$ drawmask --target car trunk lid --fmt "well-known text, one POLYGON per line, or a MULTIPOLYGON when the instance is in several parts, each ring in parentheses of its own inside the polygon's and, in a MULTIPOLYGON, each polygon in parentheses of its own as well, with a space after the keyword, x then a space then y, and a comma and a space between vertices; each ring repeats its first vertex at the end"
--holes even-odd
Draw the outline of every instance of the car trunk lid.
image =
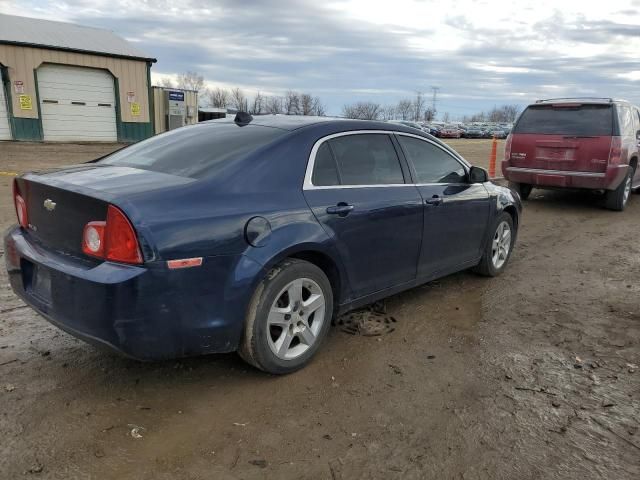
POLYGON ((114 166, 84 165, 38 173, 29 173, 16 179, 18 191, 26 202, 29 234, 39 243, 58 252, 75 256, 84 257, 82 250, 82 236, 85 225, 90 222, 105 220, 109 204, 117 205, 124 210, 137 195, 154 189, 165 188, 192 182, 192 179, 126 167, 114 166))

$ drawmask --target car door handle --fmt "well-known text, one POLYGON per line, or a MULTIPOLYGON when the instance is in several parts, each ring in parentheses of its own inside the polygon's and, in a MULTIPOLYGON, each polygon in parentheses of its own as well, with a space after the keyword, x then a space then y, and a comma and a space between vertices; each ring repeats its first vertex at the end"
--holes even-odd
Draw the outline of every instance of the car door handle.
POLYGON ((443 198, 437 195, 434 195, 434 196, 430 198, 425 200, 425 204, 430 205, 437 206, 443 203, 443 198))
POLYGON ((329 206, 326 210, 327 214, 336 214, 343 217, 349 214, 354 208, 355 206, 341 202, 334 206, 329 206))

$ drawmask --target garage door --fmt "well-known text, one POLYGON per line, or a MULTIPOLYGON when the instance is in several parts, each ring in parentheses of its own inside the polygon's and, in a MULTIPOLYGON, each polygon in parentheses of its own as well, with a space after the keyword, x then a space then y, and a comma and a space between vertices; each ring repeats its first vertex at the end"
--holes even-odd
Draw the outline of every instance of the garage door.
POLYGON ((6 97, 5 96, 3 84, 0 81, 0 140, 10 140, 11 138, 8 118, 6 97))
POLYGON ((54 65, 45 65, 38 69, 37 74, 44 139, 46 141, 117 141, 114 79, 108 72, 102 70, 54 65))

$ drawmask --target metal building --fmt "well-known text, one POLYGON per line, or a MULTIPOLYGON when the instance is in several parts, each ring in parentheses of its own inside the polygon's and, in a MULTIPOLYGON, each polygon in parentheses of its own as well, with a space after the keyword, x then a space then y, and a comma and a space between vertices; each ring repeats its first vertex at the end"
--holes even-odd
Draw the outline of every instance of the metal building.
POLYGON ((185 90, 183 89, 152 86, 155 117, 154 115, 155 134, 160 133, 187 125, 191 125, 198 122, 198 92, 194 90, 185 90))
POLYGON ((51 141, 81 141, 130 142, 141 140, 154 134, 153 122, 154 108, 150 79, 150 67, 156 60, 148 56, 111 31, 66 23, 0 14, 0 140, 51 141))

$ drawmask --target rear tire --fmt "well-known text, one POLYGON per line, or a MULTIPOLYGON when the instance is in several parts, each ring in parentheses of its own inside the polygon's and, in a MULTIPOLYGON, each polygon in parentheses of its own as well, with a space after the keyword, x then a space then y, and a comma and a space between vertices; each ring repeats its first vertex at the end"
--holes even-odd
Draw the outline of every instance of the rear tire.
POLYGON ((623 211, 627 204, 628 203, 631 192, 632 181, 634 176, 635 170, 631 166, 620 185, 616 189, 605 193, 605 208, 615 211, 623 211))
POLYGON ((517 192, 522 200, 527 200, 532 192, 533 186, 529 184, 520 183, 514 182, 509 182, 509 188, 514 191, 517 192))
POLYGON ((494 277, 500 274, 505 269, 511 255, 515 241, 516 233, 511 215, 503 211, 497 218, 487 240, 484 253, 478 265, 472 269, 473 271, 483 276, 494 277))
POLYGON ((333 295, 330 282, 322 270, 312 263, 296 259, 288 259, 270 270, 266 277, 257 287, 248 308, 243 338, 238 352, 243 359, 257 368, 272 374, 285 374, 293 372, 308 364, 319 348, 326 336, 330 327, 333 313, 333 295))

